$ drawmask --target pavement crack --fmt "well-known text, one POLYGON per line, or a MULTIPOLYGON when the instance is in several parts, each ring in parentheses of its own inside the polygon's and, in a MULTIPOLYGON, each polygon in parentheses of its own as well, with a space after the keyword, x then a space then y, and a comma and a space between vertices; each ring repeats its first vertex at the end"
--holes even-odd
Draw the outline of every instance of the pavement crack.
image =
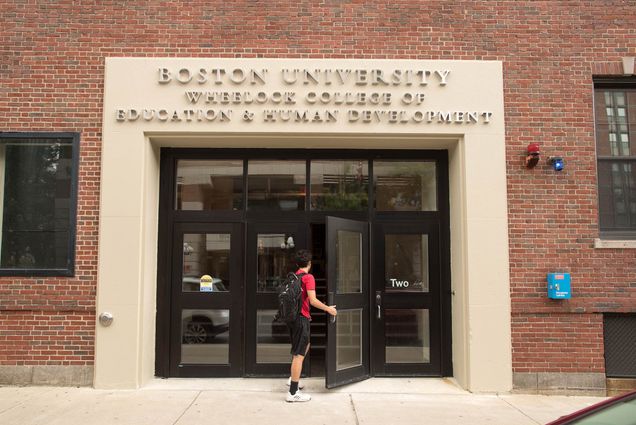
POLYGON ((351 392, 349 395, 350 401, 353 411, 356 425, 360 425, 357 412, 356 410, 354 401, 353 400, 351 392))
POLYGON ((502 398, 501 398, 499 394, 497 394, 497 398, 501 400, 528 418, 533 422, 538 425, 541 425, 541 423, 537 421, 533 418, 520 409, 516 406, 506 400, 502 398))
POLYGON ((176 425, 185 414, 192 406, 196 401, 199 397, 201 395, 202 391, 198 391, 197 395, 196 396, 191 402, 184 410, 178 418, 174 421, 172 425, 176 425))

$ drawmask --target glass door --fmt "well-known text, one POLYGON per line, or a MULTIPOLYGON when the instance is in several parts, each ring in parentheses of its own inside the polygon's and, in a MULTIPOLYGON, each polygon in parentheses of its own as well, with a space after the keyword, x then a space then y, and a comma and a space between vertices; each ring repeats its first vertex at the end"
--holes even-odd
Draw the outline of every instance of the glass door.
POLYGON ((173 274, 171 280, 171 304, 170 375, 180 377, 209 376, 242 376, 241 316, 243 284, 242 273, 241 224, 222 224, 176 223, 173 244, 173 274))
POLYGON ((246 318, 246 372, 247 376, 280 375, 289 374, 291 358, 290 353, 290 337, 285 323, 273 321, 278 308, 278 293, 288 273, 296 271, 294 260, 294 255, 297 250, 306 248, 306 227, 304 223, 261 223, 248 224, 247 248, 245 254, 247 259, 246 318))
POLYGON ((327 273, 328 305, 336 305, 338 312, 337 317, 328 319, 327 337, 326 366, 327 370, 326 383, 327 389, 366 379, 370 376, 369 363, 369 289, 368 223, 332 217, 327 217, 327 273))
POLYGON ((428 223, 422 219, 416 222, 400 223, 377 223, 374 228, 374 300, 373 337, 374 342, 373 359, 374 375, 431 376, 441 376, 440 355, 441 351, 440 322, 440 286, 439 243, 438 228, 434 221, 428 223))

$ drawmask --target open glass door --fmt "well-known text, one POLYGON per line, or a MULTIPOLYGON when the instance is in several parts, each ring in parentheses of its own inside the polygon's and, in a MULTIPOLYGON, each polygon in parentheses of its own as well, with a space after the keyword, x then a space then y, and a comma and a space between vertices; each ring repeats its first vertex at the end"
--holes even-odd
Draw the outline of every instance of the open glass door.
POLYGON ((326 365, 326 387, 331 388, 366 379, 370 376, 369 364, 369 258, 368 223, 332 217, 327 217, 327 273, 328 305, 336 305, 338 312, 337 317, 328 319, 327 334, 326 365))

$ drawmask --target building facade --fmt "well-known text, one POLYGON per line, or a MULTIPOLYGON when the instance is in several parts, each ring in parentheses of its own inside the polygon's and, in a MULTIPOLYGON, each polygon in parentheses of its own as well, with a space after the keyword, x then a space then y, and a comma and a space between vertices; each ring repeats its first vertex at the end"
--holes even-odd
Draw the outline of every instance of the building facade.
POLYGON ((636 135, 636 5, 627 1, 589 2, 257 2, 110 3, 106 2, 2 3, 2 59, 0 66, 0 164, 2 203, 0 263, 0 378, 2 383, 88 385, 100 388, 136 388, 157 377, 284 376, 289 362, 284 330, 274 321, 277 288, 291 267, 290 254, 300 247, 313 250, 319 296, 340 306, 336 322, 314 315, 313 352, 304 370, 333 386, 372 376, 449 376, 471 391, 600 393, 636 378, 632 357, 636 354, 636 190, 633 139, 636 135), (550 299, 547 280, 550 273, 560 287, 550 299))

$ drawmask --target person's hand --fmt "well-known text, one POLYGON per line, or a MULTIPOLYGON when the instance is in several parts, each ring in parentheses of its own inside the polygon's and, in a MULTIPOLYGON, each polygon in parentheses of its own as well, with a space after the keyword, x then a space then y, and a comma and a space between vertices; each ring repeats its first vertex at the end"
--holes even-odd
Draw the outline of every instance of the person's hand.
POLYGON ((336 305, 332 305, 334 306, 328 306, 326 311, 332 316, 336 316, 337 314, 336 305))

